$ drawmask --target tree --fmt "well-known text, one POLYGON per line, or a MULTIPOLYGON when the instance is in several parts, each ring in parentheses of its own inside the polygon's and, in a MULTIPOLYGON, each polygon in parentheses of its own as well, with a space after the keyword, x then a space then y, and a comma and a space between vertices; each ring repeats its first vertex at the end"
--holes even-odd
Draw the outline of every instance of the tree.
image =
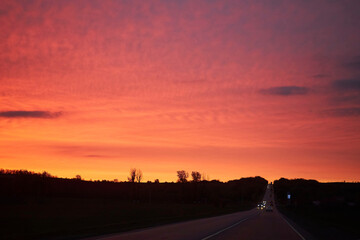
POLYGON ((201 180, 201 173, 196 171, 192 171, 191 175, 193 180, 193 182, 200 182, 201 180))
POLYGON ((183 183, 187 182, 187 179, 189 176, 188 172, 184 171, 186 170, 179 170, 181 171, 177 171, 178 181, 179 182, 183 183))
POLYGON ((142 171, 139 169, 133 168, 131 169, 130 170, 130 177, 128 177, 128 181, 133 183, 136 182, 140 183, 143 177, 142 171))
POLYGON ((137 168, 135 177, 137 182, 140 183, 142 179, 143 175, 141 170, 139 168, 138 170, 137 168))
POLYGON ((45 178, 51 178, 52 177, 51 174, 47 173, 49 172, 44 171, 41 175, 45 178))
POLYGON ((82 180, 81 176, 80 175, 76 175, 75 179, 76 178, 78 180, 82 180))
POLYGON ((128 177, 128 181, 133 183, 134 181, 135 183, 136 175, 136 170, 137 169, 133 168, 131 169, 130 170, 130 177, 128 177))
POLYGON ((210 177, 209 179, 209 175, 207 175, 207 174, 203 172, 202 175, 202 179, 200 180, 205 181, 209 181, 210 177))

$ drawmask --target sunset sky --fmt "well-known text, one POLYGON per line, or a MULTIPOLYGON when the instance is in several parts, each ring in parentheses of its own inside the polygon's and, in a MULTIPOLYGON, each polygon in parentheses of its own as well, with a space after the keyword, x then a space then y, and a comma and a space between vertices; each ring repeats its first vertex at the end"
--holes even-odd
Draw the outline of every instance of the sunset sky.
POLYGON ((141 168, 145 180, 176 181, 176 170, 205 172, 211 179, 228 180, 251 176, 261 176, 271 181, 280 177, 295 178, 310 178, 322 181, 360 181, 360 1, 304 1, 193 1, 172 0, 156 1, 13 1, 1 0, 0 8, 0 169, 25 169, 38 172, 45 171, 60 177, 74 177, 77 173, 86 179, 113 179, 126 180, 130 168, 141 168))

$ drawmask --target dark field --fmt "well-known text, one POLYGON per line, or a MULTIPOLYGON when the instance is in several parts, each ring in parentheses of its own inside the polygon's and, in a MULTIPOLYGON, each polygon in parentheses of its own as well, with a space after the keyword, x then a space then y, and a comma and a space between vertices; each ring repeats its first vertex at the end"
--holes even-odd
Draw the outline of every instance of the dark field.
POLYGON ((30 239, 53 238, 63 239, 125 231, 185 220, 218 215, 252 208, 252 206, 229 205, 221 208, 210 204, 187 204, 155 203, 151 204, 147 203, 125 203, 114 200, 82 199, 53 199, 43 203, 33 203, 10 205, 2 206, 2 212, 0 228, 0 239, 21 239, 26 238, 30 239))
POLYGON ((293 180, 281 179, 274 182, 274 189, 277 200, 278 209, 313 235, 317 239, 360 239, 359 219, 360 213, 360 183, 320 183, 313 180, 293 180), (287 199, 287 193, 291 193, 291 200, 287 199))

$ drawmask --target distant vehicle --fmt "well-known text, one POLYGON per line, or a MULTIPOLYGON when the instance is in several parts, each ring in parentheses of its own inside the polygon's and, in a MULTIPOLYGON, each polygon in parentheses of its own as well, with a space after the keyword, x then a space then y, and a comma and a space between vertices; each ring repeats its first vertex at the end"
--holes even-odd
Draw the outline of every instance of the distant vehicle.
POLYGON ((273 207, 271 206, 267 206, 265 210, 267 211, 265 212, 273 212, 273 207))
POLYGON ((257 209, 263 210, 265 207, 266 206, 262 203, 260 203, 257 205, 257 209))

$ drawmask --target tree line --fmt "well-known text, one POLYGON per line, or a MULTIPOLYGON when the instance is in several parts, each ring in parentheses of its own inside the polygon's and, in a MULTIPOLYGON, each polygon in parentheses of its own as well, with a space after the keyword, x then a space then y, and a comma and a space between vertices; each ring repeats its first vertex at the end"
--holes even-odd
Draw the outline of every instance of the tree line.
POLYGON ((297 179, 289 179, 283 178, 274 181, 274 191, 278 204, 296 207, 303 206, 316 206, 321 207, 348 206, 360 206, 360 183, 347 183, 343 182, 321 183, 315 180, 297 179))
MULTIPOLYGON (((143 178, 143 174, 141 170, 139 169, 133 168, 131 169, 130 170, 130 176, 128 177, 128 181, 134 183, 140 183, 143 178)), ((191 175, 192 179, 192 182, 197 182, 204 181, 208 180, 205 174, 201 174, 200 172, 196 171, 192 171, 191 175)), ((185 183, 188 182, 189 174, 188 172, 184 170, 179 170, 181 171, 177 171, 177 175, 178 179, 177 182, 181 183, 185 183)), ((159 180, 155 178, 155 182, 159 182, 159 180)), ((117 182, 117 181, 118 180, 114 181, 117 182)))
POLYGON ((195 171, 191 173, 192 181, 188 180, 189 174, 183 170, 177 171, 178 181, 175 183, 160 183, 157 179, 153 182, 141 182, 143 175, 142 171, 137 169, 131 169, 127 182, 105 181, 88 181, 82 180, 80 176, 70 179, 55 177, 46 172, 40 173, 36 173, 24 170, 0 170, 0 202, 12 204, 21 203, 50 201, 54 198, 62 198, 113 199, 125 202, 140 203, 186 203, 213 204, 220 207, 229 204, 238 204, 252 206, 261 200, 268 181, 260 177, 243 178, 226 182, 215 180, 210 181, 202 179, 201 174, 195 171))

